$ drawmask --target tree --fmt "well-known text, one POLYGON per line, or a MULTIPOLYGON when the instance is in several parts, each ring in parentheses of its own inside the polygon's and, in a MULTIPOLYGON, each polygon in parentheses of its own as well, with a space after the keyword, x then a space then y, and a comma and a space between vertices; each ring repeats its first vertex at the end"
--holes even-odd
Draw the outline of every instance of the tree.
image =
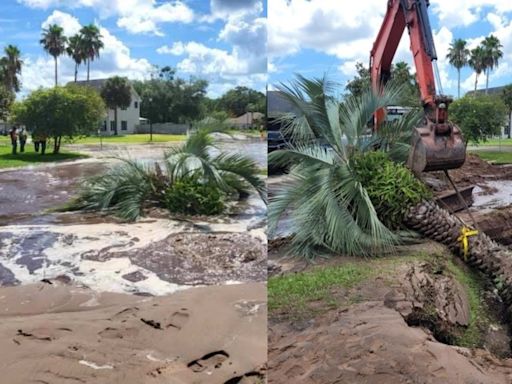
POLYGON ((228 91, 220 97, 217 103, 217 106, 231 115, 237 117, 242 115, 247 112, 247 108, 249 104, 253 104, 254 108, 253 112, 265 113, 266 103, 265 95, 258 91, 242 86, 237 87, 228 91))
POLYGON ((45 136, 52 139, 54 145, 53 154, 59 153, 63 137, 71 139, 78 136, 89 135, 97 130, 105 113, 105 104, 97 92, 91 88, 72 84, 65 87, 56 87, 52 89, 40 89, 33 92, 24 100, 14 105, 12 120, 25 125, 33 134, 45 136))
POLYGON ((83 39, 79 33, 69 38, 69 43, 66 49, 66 53, 74 60, 75 64, 74 78, 74 82, 77 82, 78 68, 79 66, 86 58, 83 39))
POLYGON ((128 79, 124 77, 115 76, 108 79, 104 85, 101 91, 101 96, 109 108, 114 110, 114 119, 115 125, 114 134, 117 135, 118 133, 118 129, 117 112, 118 108, 126 108, 130 106, 131 102, 131 85, 128 79))
POLYGON ((5 56, 0 59, 0 67, 2 82, 5 88, 10 91, 14 93, 19 92, 20 88, 20 82, 17 75, 21 75, 21 71, 23 62, 20 58, 21 54, 17 46, 12 45, 8 45, 4 50, 5 56))
POLYGON ((485 51, 483 47, 479 46, 473 49, 472 49, 470 53, 470 57, 468 61, 469 66, 475 71, 475 96, 476 94, 477 87, 478 81, 478 77, 486 68, 485 55, 485 51))
POLYGON ((502 98, 503 102, 507 108, 508 110, 508 121, 509 119, 508 126, 508 138, 510 139, 512 136, 512 84, 509 84, 503 89, 502 94, 502 98))
POLYGON ((2 84, 0 84, 0 120, 4 120, 5 121, 9 115, 9 112, 11 108, 11 106, 14 101, 15 96, 13 92, 9 90, 2 84))
MULTIPOLYGON (((396 101, 397 105, 406 106, 420 106, 420 95, 419 88, 416 82, 415 76, 411 72, 410 68, 406 62, 398 62, 391 67, 391 79, 398 85, 403 85, 403 90, 396 101)), ((352 80, 348 82, 345 88, 349 91, 349 94, 355 97, 360 97, 371 85, 370 70, 358 61, 356 64, 356 75, 352 80)))
POLYGON ((141 116, 148 118, 153 122, 164 122, 185 123, 196 120, 201 120, 204 116, 206 107, 204 103, 208 82, 200 79, 191 79, 188 81, 172 76, 165 75, 143 81, 134 81, 133 85, 138 94, 142 97, 141 110, 141 116))
POLYGON ((499 134, 502 127, 506 120, 506 107, 501 99, 494 96, 482 95, 476 97, 466 96, 453 102, 450 106, 450 119, 461 128, 466 142, 471 141, 476 143, 486 140, 488 136, 499 134))
POLYGON ((470 53, 468 48, 466 47, 467 43, 464 39, 456 39, 451 42, 447 56, 450 64, 457 69, 458 77, 458 98, 460 98, 460 75, 461 69, 467 65, 468 63, 470 53))
POLYGON ((43 30, 42 38, 39 43, 42 44, 45 51, 49 53, 54 58, 55 72, 55 86, 59 85, 58 84, 57 67, 57 58, 65 52, 65 47, 67 39, 63 34, 63 28, 56 24, 54 24, 43 30))
POLYGON ((212 156, 213 140, 208 129, 204 129, 196 132, 188 137, 186 142, 181 146, 173 148, 166 153, 163 168, 156 163, 152 165, 148 163, 122 159, 122 164, 113 168, 103 175, 87 180, 84 185, 78 199, 75 203, 75 208, 87 210, 108 210, 123 219, 132 221, 143 215, 143 209, 148 206, 164 206, 167 194, 177 183, 194 181, 196 187, 205 186, 213 187, 232 200, 239 200, 247 196, 251 190, 256 191, 262 199, 266 202, 266 189, 264 180, 258 175, 259 167, 257 163, 244 155, 221 152, 212 156))
POLYGON ((82 36, 83 43, 84 55, 87 65, 87 82, 90 78, 90 62, 95 60, 95 58, 99 58, 100 54, 100 50, 104 47, 104 43, 101 41, 102 36, 97 26, 93 24, 90 24, 81 28, 80 32, 82 36))
POLYGON ((498 67, 499 61, 503 56, 503 52, 501 50, 502 46, 498 38, 491 34, 483 40, 481 44, 483 48, 484 52, 484 61, 486 73, 486 95, 488 92, 488 84, 490 71, 497 67, 498 67))

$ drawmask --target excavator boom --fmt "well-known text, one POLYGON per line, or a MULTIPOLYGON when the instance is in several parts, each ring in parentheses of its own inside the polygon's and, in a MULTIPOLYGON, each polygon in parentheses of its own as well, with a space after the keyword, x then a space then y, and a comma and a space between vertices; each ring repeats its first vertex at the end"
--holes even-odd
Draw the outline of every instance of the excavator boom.
MULTIPOLYGON (((416 128, 413 137, 412 148, 408 164, 411 169, 416 172, 451 169, 461 167, 465 160, 465 148, 459 128, 448 122, 448 107, 452 100, 448 96, 437 95, 432 61, 437 59, 436 51, 428 16, 428 0, 389 0, 385 17, 372 49, 370 59, 370 70, 373 88, 378 92, 390 78, 392 62, 404 31, 407 28, 410 39, 410 48, 413 55, 416 71, 416 77, 425 113, 425 122, 424 126, 416 128)), ((375 130, 385 120, 385 110, 380 110, 375 115, 375 130)))

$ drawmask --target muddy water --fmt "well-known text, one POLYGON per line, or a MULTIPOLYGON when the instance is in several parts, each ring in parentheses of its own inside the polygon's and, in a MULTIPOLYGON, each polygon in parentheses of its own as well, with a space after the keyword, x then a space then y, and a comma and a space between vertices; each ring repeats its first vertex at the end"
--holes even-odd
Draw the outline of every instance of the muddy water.
POLYGON ((488 181, 484 184, 488 187, 484 189, 478 186, 475 187, 473 192, 474 200, 473 207, 493 209, 506 206, 512 204, 512 180, 501 180, 497 181, 488 181))
MULTIPOLYGON (((193 223, 162 219, 147 219, 131 224, 122 223, 110 217, 83 213, 47 213, 46 210, 62 204, 75 194, 83 178, 102 173, 114 160, 94 158, 69 164, 57 164, 12 171, 0 172, 0 278, 0 286, 36 282, 42 279, 65 275, 96 290, 163 295, 198 284, 219 284, 266 280, 266 267, 264 256, 266 207, 257 196, 251 196, 247 201, 233 205, 227 215, 193 223), (196 249, 191 248, 192 243, 205 245, 196 249), (210 276, 205 279, 199 276, 210 276)), ((243 147, 225 142, 223 150, 242 152, 249 155, 263 165, 266 157, 266 146, 262 143, 243 143, 243 147)), ((137 157, 142 160, 158 159, 164 151, 145 146, 137 149, 137 157)), ((105 157, 116 154, 110 149, 105 157)), ((131 157, 130 151, 122 150, 131 157)))

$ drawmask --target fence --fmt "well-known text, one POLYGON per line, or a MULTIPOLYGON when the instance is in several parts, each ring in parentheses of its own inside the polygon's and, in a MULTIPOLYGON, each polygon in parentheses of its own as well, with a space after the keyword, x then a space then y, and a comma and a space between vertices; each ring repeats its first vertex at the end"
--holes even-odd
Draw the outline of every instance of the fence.
MULTIPOLYGON (((190 128, 189 124, 162 123, 161 123, 152 123, 152 132, 156 134, 186 134, 190 128)), ((144 124, 140 124, 135 126, 135 132, 137 133, 146 134, 150 132, 150 124, 144 124)))

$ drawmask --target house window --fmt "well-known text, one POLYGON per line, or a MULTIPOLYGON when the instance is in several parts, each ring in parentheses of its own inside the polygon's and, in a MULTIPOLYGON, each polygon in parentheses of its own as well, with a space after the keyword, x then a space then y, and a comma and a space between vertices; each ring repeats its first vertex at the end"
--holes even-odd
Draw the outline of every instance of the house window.
POLYGON ((126 131, 127 129, 127 121, 123 121, 125 120, 121 121, 121 130, 122 130, 126 131))
POLYGON ((134 108, 137 109, 138 107, 138 102, 136 101, 134 101, 134 108))
POLYGON ((110 129, 111 131, 115 131, 115 121, 110 121, 110 129))
POLYGON ((104 120, 101 128, 102 131, 107 131, 107 122, 105 121, 104 120))

